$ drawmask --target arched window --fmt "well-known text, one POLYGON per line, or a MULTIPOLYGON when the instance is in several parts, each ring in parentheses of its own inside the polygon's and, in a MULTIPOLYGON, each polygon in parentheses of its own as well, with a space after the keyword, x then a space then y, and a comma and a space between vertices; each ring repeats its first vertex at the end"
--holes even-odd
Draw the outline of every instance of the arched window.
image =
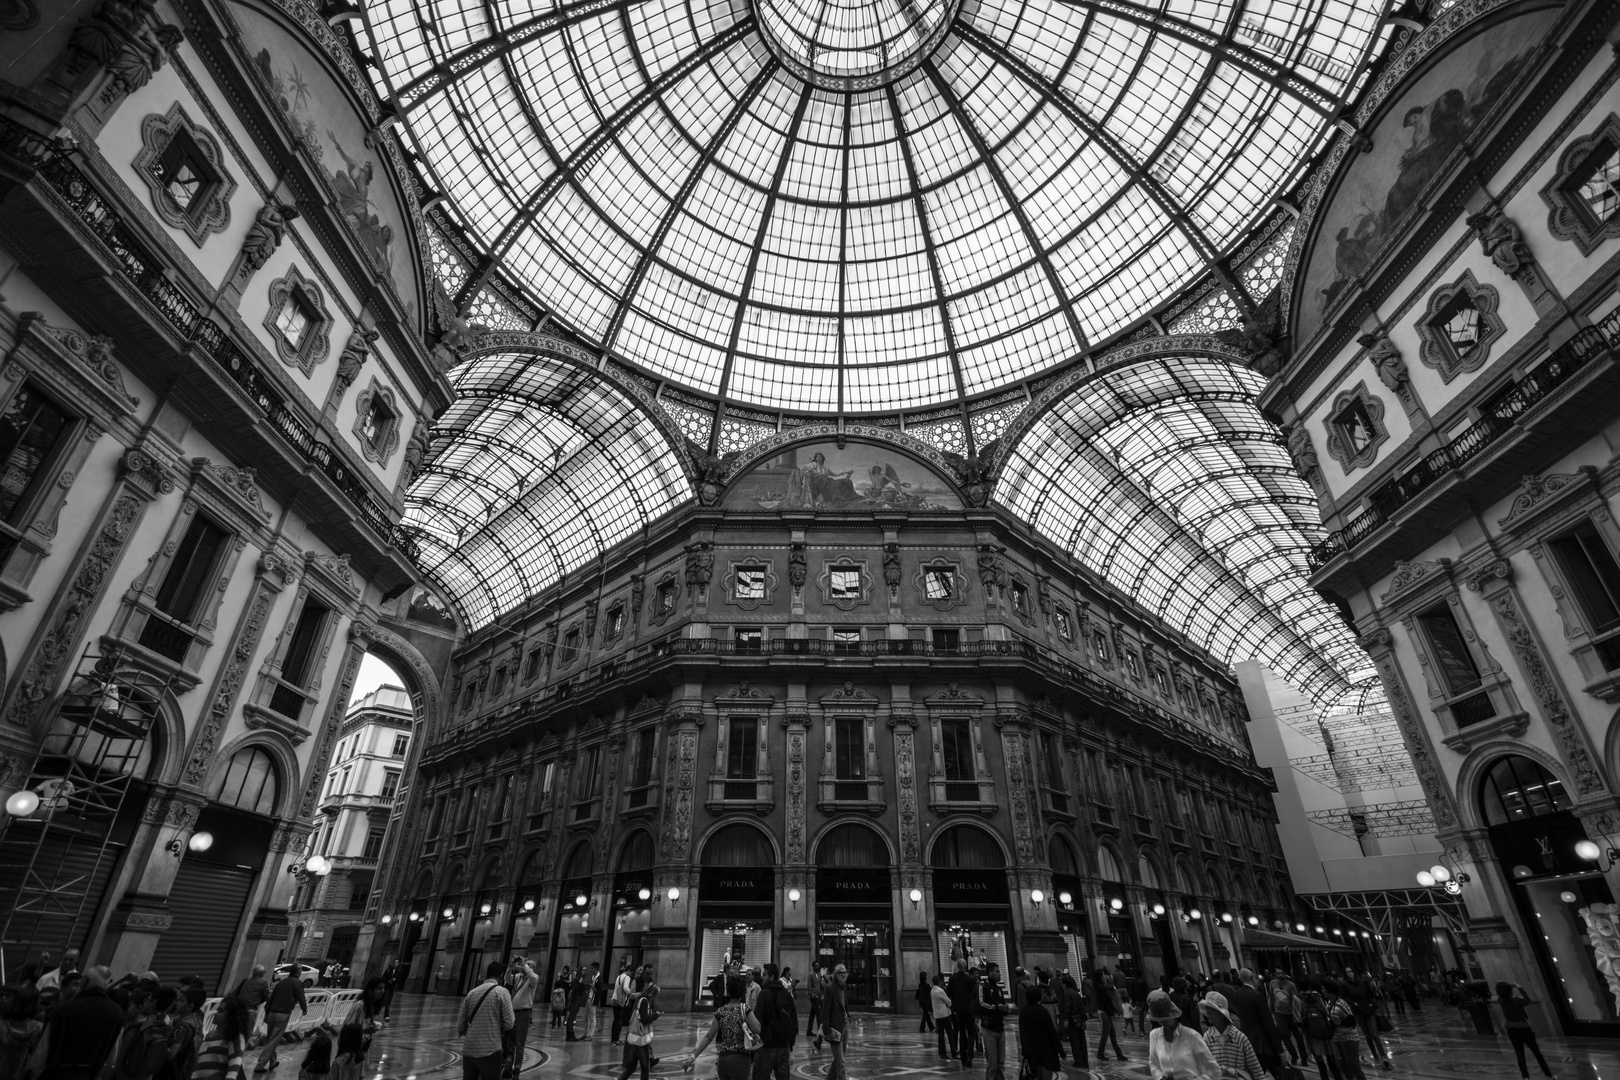
POLYGON ((1102 880, 1110 882, 1123 882, 1124 880, 1119 864, 1112 850, 1104 845, 1099 845, 1097 854, 1098 860, 1098 875, 1102 880))
POLYGON ((1512 755, 1501 758, 1491 766, 1481 782, 1480 799, 1482 815, 1489 825, 1501 825, 1570 809, 1571 801, 1561 781, 1537 762, 1524 756, 1512 755))
POLYGON ((1178 860, 1175 865, 1174 871, 1177 890, 1184 896, 1193 896, 1196 892, 1185 864, 1178 860))
POLYGON ((494 889, 502 885, 502 866, 499 857, 491 860, 485 869, 478 887, 482 892, 494 889))
POLYGON ((729 825, 716 832, 705 844, 700 865, 711 867, 744 867, 775 866, 774 854, 765 836, 757 829, 747 825, 729 825))
POLYGON ((568 881, 591 876, 593 869, 593 857, 590 842, 582 841, 573 848, 565 864, 565 872, 562 879, 568 881))
POLYGON ((1078 858, 1073 845, 1061 836, 1053 836, 1049 843, 1049 861, 1054 875, 1081 876, 1078 858))
POLYGON ((1004 857, 1000 848, 989 834, 980 829, 969 826, 958 825, 950 828, 937 838, 932 850, 932 865, 937 868, 972 869, 997 869, 1004 867, 1004 857))
POLYGON ((1138 870, 1140 884, 1148 888, 1157 890, 1162 888, 1158 874, 1146 856, 1139 857, 1138 870))
POLYGON ((842 824, 827 833, 817 846, 816 863, 823 867, 887 867, 890 861, 888 849, 876 832, 865 826, 854 824, 842 824))
POLYGON ((278 782, 276 766, 269 753, 255 745, 239 751, 231 758, 218 798, 220 803, 265 816, 275 813, 278 794, 278 782))
POLYGON ((654 849, 650 835, 644 831, 637 831, 624 844, 618 862, 617 871, 624 872, 649 869, 654 863, 654 849))
POLYGON ((544 854, 542 850, 532 851, 525 861, 520 880, 522 884, 529 885, 538 884, 544 876, 544 854))

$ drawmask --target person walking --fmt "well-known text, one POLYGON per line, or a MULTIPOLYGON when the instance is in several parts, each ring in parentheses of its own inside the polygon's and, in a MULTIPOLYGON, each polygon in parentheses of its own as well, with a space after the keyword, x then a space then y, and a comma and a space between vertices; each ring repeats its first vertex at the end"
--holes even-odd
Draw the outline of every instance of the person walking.
POLYGON ((540 978, 527 957, 521 954, 513 954, 507 971, 505 984, 510 997, 514 1018, 510 1051, 505 1053, 502 1078, 516 1078, 521 1072, 531 1023, 534 999, 540 983, 540 978))
POLYGON ((382 1021, 386 1023, 391 1021, 391 1006, 400 976, 400 972, 397 962, 391 961, 382 973, 386 992, 383 1004, 382 1021))
MULTIPOLYGON (((159 1011, 155 992, 142 988, 130 993, 125 1023, 112 1059, 111 1080, 150 1080, 167 1058, 167 1034, 165 1018, 159 1011)), ((174 992, 170 989, 167 995, 172 999, 174 992)))
POLYGON ((806 1035, 811 1038, 814 1047, 818 1052, 823 1044, 819 1026, 824 1003, 824 992, 828 979, 825 966, 813 966, 807 981, 807 992, 809 996, 809 1014, 806 1035))
POLYGON ((1181 1012, 1167 994, 1157 994, 1147 1002, 1145 1020, 1157 1025, 1148 1033, 1148 1062, 1152 1080, 1220 1080, 1222 1074, 1202 1036, 1180 1021, 1181 1012))
MULTIPOLYGON (((1041 1001, 1039 991, 1026 988, 1023 1002, 1018 1013, 1018 1028, 1022 1060, 1033 1073, 1034 1080, 1053 1080, 1062 1062, 1062 1044, 1058 1029, 1050 1013, 1041 1001)), ((1023 1077, 1026 1071, 1021 1066, 1018 1076, 1023 1077)))
POLYGON ((919 982, 915 992, 915 1000, 919 1006, 921 1017, 919 1033, 935 1030, 935 1022, 933 1018, 931 985, 928 972, 924 970, 919 972, 919 982))
POLYGON ((791 1051, 798 1033, 796 1008, 791 990, 784 986, 776 964, 767 961, 762 968, 760 985, 748 1012, 756 1019, 752 1026, 762 1043, 754 1052, 752 1080, 789 1080, 791 1051))
POLYGON ((585 968, 581 967, 576 970, 567 990, 567 1004, 565 1034, 565 1041, 581 1041, 576 1029, 579 1013, 588 1006, 590 988, 585 968))
POLYGON ((969 974, 965 960, 958 960, 954 971, 947 983, 947 991, 951 1004, 951 1018, 952 1036, 956 1044, 958 1058, 965 1067, 972 1068, 974 1051, 977 1041, 977 1030, 973 1013, 977 1003, 977 980, 969 974))
POLYGON ((849 1080, 845 1065, 848 1029, 847 992, 848 968, 840 962, 833 970, 831 983, 824 990, 824 1007, 826 1014, 824 1025, 824 1035, 831 1047, 832 1061, 826 1074, 826 1080, 849 1080))
POLYGON ((516 1020, 510 993, 501 983, 505 968, 498 959, 487 964, 485 980, 465 995, 458 1017, 457 1033, 462 1039, 463 1080, 497 1080, 500 1074, 506 1032, 513 1030, 516 1020))
POLYGON ((951 1005, 949 996, 946 991, 942 974, 935 974, 930 989, 929 1009, 933 1018, 938 1044, 938 1053, 940 1060, 947 1061, 956 1053, 955 1038, 951 1025, 951 1005))
POLYGON ((1086 995, 1082 992, 1073 977, 1065 971, 1059 979, 1058 998, 1058 1026, 1060 1040, 1067 1037, 1073 1062, 1078 1069, 1089 1069, 1089 1060, 1085 1027, 1089 1014, 1086 995))
POLYGON ((1276 970, 1266 985, 1267 996, 1282 1046, 1295 1066, 1304 1065, 1309 1059, 1299 1018, 1302 1008, 1298 987, 1285 971, 1276 970))
POLYGON ((1315 987, 1307 986, 1301 993, 1301 1029, 1306 1040, 1309 1058, 1315 1061, 1321 1080, 1343 1080, 1333 1042, 1336 1025, 1323 994, 1315 987))
POLYGON ((1344 989, 1344 997, 1351 1006, 1359 1033, 1365 1041, 1374 1061, 1385 1070, 1392 1070, 1387 1048, 1377 1027, 1378 1009, 1376 988, 1365 972, 1356 972, 1344 989))
POLYGON ((1342 996, 1341 986, 1336 980, 1329 978, 1322 981, 1323 998, 1329 1017, 1333 1024, 1332 1047, 1339 1069, 1341 1080, 1366 1080, 1360 1061, 1361 1038, 1352 1005, 1342 996))
POLYGON ((1505 1030, 1515 1053, 1521 1078, 1528 1080, 1529 1075, 1526 1059, 1526 1048, 1532 1053, 1544 1076, 1549 1078, 1553 1075, 1539 1047, 1535 1033, 1529 1021, 1526 1007, 1533 1002, 1522 988, 1500 980, 1496 985, 1497 1003, 1502 1013, 1505 1030))
POLYGON ((251 1033, 258 1034, 263 1021, 263 1006, 269 1000, 270 986, 265 976, 266 970, 263 965, 254 965, 249 977, 242 980, 233 994, 240 1000, 249 1011, 251 1033))
POLYGON ((306 1017, 308 1013, 307 999, 303 985, 297 974, 299 965, 293 964, 287 970, 287 974, 275 983, 265 1006, 266 1035, 254 1073, 265 1072, 276 1067, 278 1063, 277 1050, 291 1018, 292 1009, 296 1006, 306 1017))
POLYGON ((233 996, 222 999, 214 1015, 212 1029, 207 1032, 197 1053, 195 1065, 190 1075, 191 1080, 237 1080, 242 1074, 247 1040, 250 1032, 248 1011, 238 998, 233 996))
POLYGON ((1261 1062, 1249 1038, 1235 1025, 1226 1000, 1219 992, 1209 991, 1198 1006, 1206 1025, 1202 1034, 1212 1056, 1219 1067, 1221 1080, 1265 1080, 1261 1062))
POLYGON ((628 956, 621 960, 620 972, 616 975, 609 997, 609 1001, 613 1014, 610 1045, 616 1046, 621 1045, 622 1034, 629 1021, 629 1004, 633 988, 633 979, 628 956))
POLYGON ((981 1020, 980 1030, 983 1041, 985 1060, 984 1080, 1005 1080, 1005 1016, 1011 1012, 1008 996, 1002 986, 999 965, 991 961, 985 976, 979 983, 978 1007, 981 1020))
POLYGON ((715 1009, 707 1033, 682 1069, 692 1071, 698 1058, 712 1042, 717 1050, 716 1071, 717 1080, 750 1080, 754 1061, 747 1049, 746 1031, 759 1035, 759 1022, 746 1008, 742 1001, 743 989, 739 978, 731 975, 726 991, 727 1003, 715 1009))
POLYGON ((551 1015, 551 1022, 550 1027, 554 1029, 562 1026, 563 1016, 567 1009, 571 981, 570 967, 564 965, 552 986, 550 995, 551 1015))
POLYGON ((1237 973, 1238 982, 1231 995, 1225 995, 1231 1017, 1236 1021, 1251 1044, 1263 1068, 1274 1076, 1280 1075, 1282 1058, 1280 1037, 1271 1005, 1259 989, 1254 971, 1244 967, 1237 973))
POLYGON ((1096 999, 1096 1007, 1100 1028, 1096 1056, 1099 1063, 1108 1060, 1104 1047, 1111 1041, 1117 1061, 1129 1060, 1119 1047, 1114 1019, 1118 1014, 1118 1007, 1113 988, 1108 978, 1106 968, 1099 968, 1091 981, 1096 999))
POLYGON ((600 962, 592 961, 586 979, 588 986, 588 998, 585 1006, 587 1018, 585 1039, 594 1039, 598 1024, 598 1008, 600 1003, 602 984, 602 974, 600 962))

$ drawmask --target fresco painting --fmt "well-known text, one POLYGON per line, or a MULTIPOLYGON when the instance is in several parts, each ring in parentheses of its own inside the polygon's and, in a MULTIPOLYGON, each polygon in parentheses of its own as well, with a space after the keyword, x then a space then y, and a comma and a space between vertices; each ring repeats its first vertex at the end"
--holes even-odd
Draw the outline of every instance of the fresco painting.
POLYGON ((1397 95, 1372 133, 1372 152, 1358 154, 1324 208, 1303 281, 1296 321, 1296 344, 1306 342, 1316 330, 1325 311, 1349 283, 1375 260, 1384 244, 1452 154, 1484 120, 1521 71, 1541 38, 1557 17, 1557 9, 1546 9, 1483 29, 1397 95))
POLYGON ((949 484, 925 465, 888 447, 851 441, 841 449, 831 440, 800 445, 763 461, 730 483, 724 505, 747 509, 872 510, 888 509, 913 510, 961 509, 962 501, 949 484))

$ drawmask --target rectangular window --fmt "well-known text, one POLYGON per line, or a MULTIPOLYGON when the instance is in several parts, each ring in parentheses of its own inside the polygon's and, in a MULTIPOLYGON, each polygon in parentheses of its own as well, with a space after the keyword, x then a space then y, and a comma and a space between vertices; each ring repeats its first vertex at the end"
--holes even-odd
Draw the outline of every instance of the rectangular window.
POLYGON ((163 187, 180 211, 188 214, 198 205, 210 186, 212 173, 195 142, 185 131, 176 131, 163 151, 156 165, 157 176, 163 187))
POLYGON ((579 652, 581 639, 581 632, 579 628, 575 627, 569 629, 564 636, 561 648, 561 657, 564 664, 571 663, 577 656, 579 652))
POLYGON ((1584 168, 1572 178, 1582 203, 1591 215, 1594 225, 1602 225, 1620 212, 1620 149, 1605 137, 1594 147, 1584 168))
POLYGON ((1592 632, 1601 633, 1620 625, 1620 566, 1594 525, 1589 521, 1583 523, 1570 533, 1551 542, 1551 547, 1592 632))
POLYGON ((1480 342, 1484 334, 1480 313, 1466 291, 1459 289, 1454 298, 1435 318, 1435 324, 1449 344, 1458 360, 1465 359, 1480 342))
POLYGON ((511 816, 514 775, 509 773, 501 778, 496 784, 494 800, 491 805, 490 825, 487 838, 493 840, 501 839, 505 834, 511 816))
POLYGON ((657 732, 655 727, 648 727, 639 732, 637 737, 635 766, 632 778, 632 787, 639 788, 644 787, 651 783, 654 760, 656 752, 656 738, 657 732))
POLYGON ((1045 763, 1047 786, 1057 791, 1065 791, 1066 787, 1062 766, 1062 750, 1059 737, 1052 733, 1042 733, 1042 745, 1045 763))
POLYGON ((584 820, 597 816, 596 802, 600 781, 599 773, 601 748, 596 745, 582 751, 578 760, 578 772, 575 791, 576 801, 574 817, 576 821, 584 820))
POLYGON ((1123 651, 1123 655, 1126 668, 1133 681, 1141 682, 1142 674, 1139 659, 1135 652, 1128 649, 1123 651))
POLYGON ((833 601, 859 601, 861 587, 861 574, 859 569, 851 568, 832 568, 830 572, 830 596, 833 601))
POLYGON ((941 722, 942 753, 944 770, 946 799, 956 801, 978 801, 979 796, 976 775, 975 758, 969 721, 960 719, 948 719, 941 722))
POLYGON ((861 641, 861 631, 857 629, 844 629, 834 628, 831 637, 834 654, 859 654, 861 641))
POLYGON ((1097 661, 1104 664, 1108 663, 1110 655, 1106 634, 1099 630, 1092 633, 1092 647, 1097 661))
POLYGON ((381 394, 373 393, 361 422, 360 435, 370 447, 376 450, 380 449, 391 430, 396 417, 383 400, 381 394))
POLYGON ((372 828, 368 833, 361 857, 371 859, 379 858, 384 838, 384 828, 372 828))
POLYGON ((0 415, 0 520, 15 524, 26 511, 43 482, 43 470, 52 457, 71 421, 68 415, 42 396, 32 385, 25 384, 17 390, 0 415))
POLYGON ((960 650, 960 630, 955 628, 936 628, 932 631, 934 651, 938 653, 953 654, 960 650))
POLYGON ((1020 584, 1014 583, 1010 590, 1013 607, 1018 614, 1026 614, 1029 609, 1027 588, 1020 584))
POLYGON ((1364 402, 1360 398, 1350 400, 1346 407, 1332 417, 1332 421, 1348 444, 1353 452, 1359 452, 1371 444, 1376 436, 1373 422, 1364 402))
POLYGON ((659 584, 655 593, 656 610, 661 614, 668 614, 674 611, 676 603, 676 588, 673 582, 666 581, 659 584))
POLYGON ((726 783, 724 797, 728 799, 753 799, 757 797, 757 786, 755 782, 757 775, 758 721, 753 718, 734 719, 730 721, 727 733, 726 783))
POLYGON ((441 796, 435 802, 430 818, 429 826, 426 835, 429 839, 438 837, 442 830, 449 797, 441 796))
POLYGON ((837 717, 834 723, 834 755, 835 799, 862 800, 867 799, 865 738, 866 728, 865 719, 858 717, 837 717))
POLYGON ((491 697, 497 697, 501 695, 505 688, 508 676, 508 667, 505 665, 495 668, 491 693, 491 697))
POLYGON ((538 676, 543 660, 543 650, 536 648, 529 652, 527 659, 523 677, 525 681, 530 681, 538 676))
POLYGON ((529 828, 533 829, 542 824, 550 804, 556 764, 553 761, 537 764, 530 794, 530 811, 529 828))
POLYGON ((762 567, 739 567, 735 573, 735 600, 764 600, 766 593, 766 570, 762 567))
POLYGON ((1061 638, 1067 642, 1073 642, 1073 629, 1068 613, 1059 608, 1055 613, 1054 619, 1057 630, 1061 638))
POLYGON ((608 611, 606 633, 609 638, 617 638, 623 630, 625 622, 625 609, 620 606, 615 606, 608 611))
POLYGON ((300 348, 307 332, 315 320, 309 306, 295 287, 289 292, 276 316, 274 325, 277 331, 289 345, 296 349, 300 348))
POLYGON ((292 685, 302 688, 306 688, 312 672, 316 651, 322 637, 328 609, 310 597, 306 600, 294 627, 282 667, 281 678, 292 685))
POLYGON ((739 653, 757 653, 761 651, 762 633, 759 628, 735 628, 734 634, 735 651, 739 653))
POLYGON ((384 778, 379 795, 385 798, 393 798, 397 793, 402 773, 398 770, 390 769, 384 771, 384 778))
POLYGON ((394 738, 391 756, 397 758, 405 758, 409 743, 409 739, 408 735, 402 734, 396 734, 394 738))
POLYGON ((1419 614, 1418 620, 1424 631, 1437 666, 1447 687, 1448 696, 1456 696, 1477 688, 1481 682, 1479 671, 1456 620, 1447 605, 1440 605, 1419 614))
POLYGON ((931 568, 925 570, 923 575, 925 599, 932 601, 942 601, 954 599, 955 594, 955 572, 953 568, 931 568))

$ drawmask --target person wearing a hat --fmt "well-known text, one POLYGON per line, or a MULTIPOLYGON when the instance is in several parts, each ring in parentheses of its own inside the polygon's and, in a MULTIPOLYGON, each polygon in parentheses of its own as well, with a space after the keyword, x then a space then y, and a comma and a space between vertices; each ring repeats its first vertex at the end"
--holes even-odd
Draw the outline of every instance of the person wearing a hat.
POLYGON ((1223 1080, 1266 1080, 1258 1056, 1247 1036, 1233 1022, 1225 995, 1210 990, 1199 1004, 1199 1010, 1205 1021, 1204 1040, 1220 1069, 1223 1080))
POLYGON ((1180 1022, 1180 1011, 1168 995, 1160 993, 1151 996, 1146 1003, 1146 1019, 1156 1025, 1149 1034, 1148 1060, 1153 1080, 1221 1080, 1221 1070, 1201 1035, 1180 1022))

